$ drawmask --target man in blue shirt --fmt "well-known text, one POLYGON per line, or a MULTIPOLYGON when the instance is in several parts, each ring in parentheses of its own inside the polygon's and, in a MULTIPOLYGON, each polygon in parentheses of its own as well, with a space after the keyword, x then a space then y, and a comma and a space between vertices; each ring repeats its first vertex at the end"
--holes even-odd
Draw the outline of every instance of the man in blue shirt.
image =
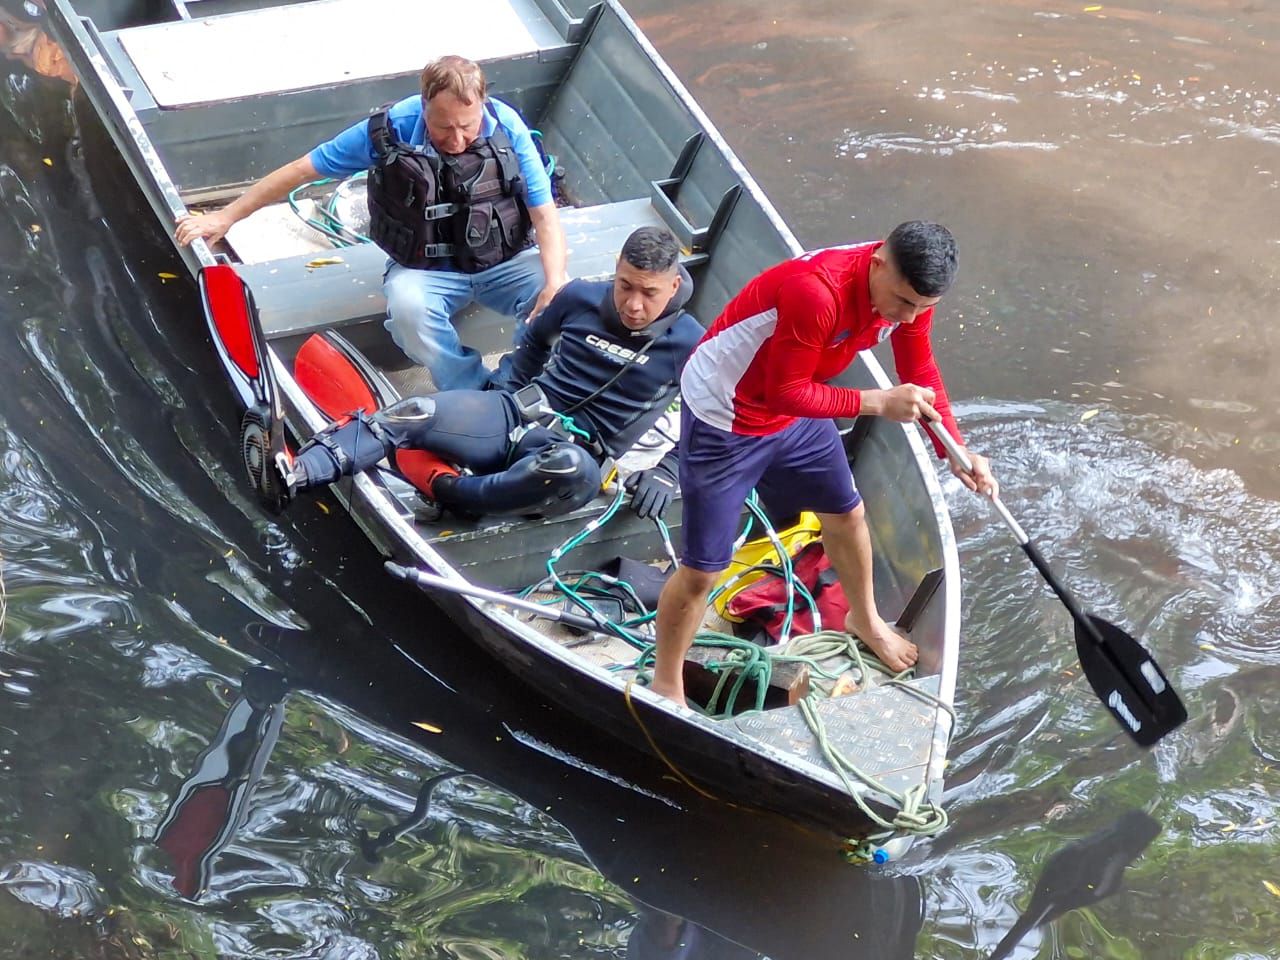
POLYGON ((445 56, 425 66, 421 80, 422 91, 351 127, 298 159, 271 172, 221 211, 179 219, 175 237, 184 246, 199 236, 214 243, 235 223, 266 205, 280 201, 298 186, 326 177, 342 178, 370 168, 371 235, 391 256, 384 279, 388 316, 386 327, 409 358, 428 368, 438 390, 483 388, 491 377, 476 350, 462 345, 450 318, 473 301, 508 316, 530 317, 540 312, 567 280, 565 241, 547 174, 526 124, 511 106, 486 96, 486 81, 478 64, 459 56, 445 56), (536 232, 537 248, 529 246, 528 227, 536 232))

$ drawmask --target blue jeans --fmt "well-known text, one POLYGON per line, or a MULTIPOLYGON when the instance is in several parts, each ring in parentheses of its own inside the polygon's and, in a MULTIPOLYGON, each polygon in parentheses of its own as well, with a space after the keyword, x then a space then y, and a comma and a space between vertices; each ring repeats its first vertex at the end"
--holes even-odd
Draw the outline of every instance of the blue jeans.
POLYGON ((428 369, 438 390, 482 389, 491 377, 476 349, 462 345, 451 317, 475 301, 505 316, 523 318, 546 283, 537 248, 529 248, 506 262, 473 274, 408 268, 390 261, 383 277, 388 316, 384 324, 394 340, 410 359, 428 369))

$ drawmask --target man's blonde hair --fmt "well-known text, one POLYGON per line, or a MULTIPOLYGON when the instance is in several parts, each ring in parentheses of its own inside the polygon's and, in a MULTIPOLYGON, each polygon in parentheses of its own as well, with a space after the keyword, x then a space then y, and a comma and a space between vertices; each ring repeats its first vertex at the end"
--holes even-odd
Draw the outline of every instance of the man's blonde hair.
POLYGON ((424 108, 436 94, 447 91, 468 105, 486 98, 487 84, 482 70, 478 64, 460 56, 448 55, 428 63, 421 73, 421 90, 424 108))

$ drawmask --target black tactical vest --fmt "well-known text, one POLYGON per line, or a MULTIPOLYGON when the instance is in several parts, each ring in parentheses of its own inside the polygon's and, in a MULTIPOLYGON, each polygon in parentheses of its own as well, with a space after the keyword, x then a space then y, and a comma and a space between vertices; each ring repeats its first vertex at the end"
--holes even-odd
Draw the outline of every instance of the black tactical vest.
POLYGON ((495 123, 493 135, 476 139, 462 154, 450 156, 400 141, 390 127, 386 107, 370 118, 368 127, 376 158, 367 181, 371 239, 401 265, 414 268, 455 269, 469 274, 503 263, 530 245, 530 222, 526 201, 526 191, 515 150, 489 104, 485 105, 495 123))

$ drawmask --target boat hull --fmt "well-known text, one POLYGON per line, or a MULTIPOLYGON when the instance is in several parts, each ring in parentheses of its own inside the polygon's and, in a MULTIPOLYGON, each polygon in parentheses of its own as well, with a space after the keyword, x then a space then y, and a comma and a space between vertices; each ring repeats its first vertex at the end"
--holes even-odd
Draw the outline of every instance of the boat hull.
MULTIPOLYGON (((677 233, 698 276, 693 311, 706 322, 758 270, 801 251, 799 244, 718 132, 622 8, 610 0, 563 27, 562 41, 485 65, 500 93, 539 121, 548 147, 570 169, 577 210, 568 210, 571 266, 588 273, 614 256, 617 231, 606 220, 642 209, 677 233)), ((412 602, 434 603, 507 669, 591 730, 659 757, 678 777, 727 802, 767 809, 841 837, 874 833, 875 823, 815 752, 795 709, 716 723, 623 682, 503 611, 474 600, 442 593, 412 602)), ((156 105, 127 55, 136 26, 99 30, 77 15, 70 0, 49 0, 50 24, 82 78, 83 94, 164 231, 195 202, 228 195, 261 171, 259 161, 236 167, 234 151, 218 147, 190 164, 202 141, 228 143, 240 129, 242 151, 252 144, 265 156, 284 155, 312 132, 316 117, 299 115, 337 90, 343 103, 374 96, 389 80, 300 91, 269 91, 247 100, 177 109, 156 105)), ((921 649, 919 689, 948 705, 954 694, 959 644, 960 578, 954 538, 930 454, 914 429, 878 420, 850 427, 848 453, 872 530, 877 600, 891 619, 907 608, 921 583, 940 572, 941 584, 916 613, 913 635, 921 649)), ((290 375, 291 346, 308 328, 378 322, 377 250, 350 250, 333 269, 315 270, 304 254, 243 268, 262 313, 283 412, 294 436, 307 437, 327 422, 290 375), (345 312, 324 316, 325 306, 341 302, 345 312)), ((891 706, 869 698, 865 710, 829 719, 857 756, 897 787, 923 783, 931 799, 939 798, 951 717, 925 699, 904 695, 891 706)), ((461 545, 420 522, 412 502, 386 476, 374 471, 336 485, 332 491, 382 555, 447 576, 480 576, 479 566, 461 563, 461 545)), ((889 384, 874 356, 865 353, 838 382, 859 389, 889 384)), ((194 275, 219 261, 203 241, 176 249, 194 275)), ((509 329, 493 318, 465 329, 508 343, 509 329)), ((866 790, 864 801, 876 815, 892 815, 888 797, 866 790)), ((508 524, 493 542, 536 542, 508 524)), ((641 542, 627 516, 619 542, 641 542)), ((224 364, 229 354, 213 333, 224 364)))

